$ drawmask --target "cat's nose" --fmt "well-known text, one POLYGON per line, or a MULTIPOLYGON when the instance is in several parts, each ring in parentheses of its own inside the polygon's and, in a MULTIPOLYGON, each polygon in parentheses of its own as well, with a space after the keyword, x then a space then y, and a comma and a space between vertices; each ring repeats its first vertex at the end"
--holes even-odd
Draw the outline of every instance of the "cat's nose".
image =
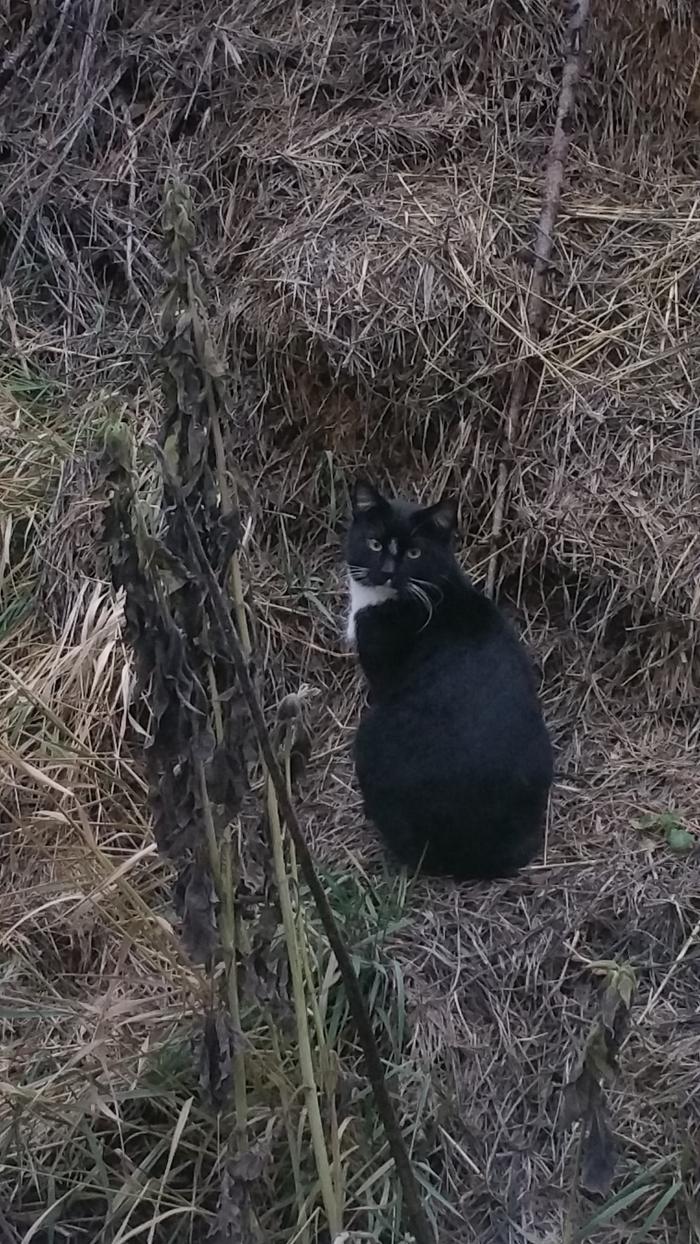
POLYGON ((389 557, 383 559, 381 564, 380 571, 387 581, 391 579, 395 572, 395 562, 393 558, 389 557))

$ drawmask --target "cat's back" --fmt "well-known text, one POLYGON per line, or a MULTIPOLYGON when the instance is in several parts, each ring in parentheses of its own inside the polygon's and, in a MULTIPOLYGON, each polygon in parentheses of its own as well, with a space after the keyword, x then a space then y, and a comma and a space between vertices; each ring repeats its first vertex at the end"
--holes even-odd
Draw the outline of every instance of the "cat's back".
POLYGON ((468 599, 468 606, 420 632, 406 660, 393 669, 364 719, 357 739, 361 752, 391 765, 412 756, 416 771, 427 765, 433 773, 453 767, 457 756, 461 765, 467 755, 482 769, 512 768, 517 757, 547 772, 551 761, 549 738, 542 718, 531 661, 521 641, 499 610, 483 596, 468 599))
MULTIPOLYGON (((444 706, 454 701, 464 710, 466 694, 471 698, 482 693, 489 699, 503 695, 507 698, 535 697, 532 665, 526 650, 510 624, 494 604, 472 588, 468 592, 451 602, 425 626, 418 626, 405 646, 405 658, 388 667, 390 671, 386 681, 386 698, 395 704, 398 700, 420 701, 424 708, 434 701, 444 706)), ((387 650, 391 650, 392 636, 387 634, 387 650)))

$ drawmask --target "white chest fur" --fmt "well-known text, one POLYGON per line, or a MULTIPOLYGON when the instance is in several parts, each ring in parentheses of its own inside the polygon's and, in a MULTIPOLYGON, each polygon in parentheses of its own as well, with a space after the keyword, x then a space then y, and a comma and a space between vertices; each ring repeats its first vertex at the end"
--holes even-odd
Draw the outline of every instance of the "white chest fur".
POLYGON ((396 590, 387 586, 374 586, 358 582, 350 576, 348 581, 349 587, 350 605, 346 633, 347 641, 354 642, 356 638, 356 615, 360 610, 380 604, 396 596, 396 590))

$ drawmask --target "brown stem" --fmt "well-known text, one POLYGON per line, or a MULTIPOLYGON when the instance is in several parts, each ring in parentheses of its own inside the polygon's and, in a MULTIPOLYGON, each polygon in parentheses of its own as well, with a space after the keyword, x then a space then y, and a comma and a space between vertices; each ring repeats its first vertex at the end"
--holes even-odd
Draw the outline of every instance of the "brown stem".
POLYGON ((157 450, 168 484, 186 526, 190 542, 188 552, 193 562, 191 568, 205 581, 214 617, 233 664, 248 707, 269 777, 274 787, 282 816, 293 841, 302 873, 314 900, 325 932, 341 973, 350 1009, 362 1048, 368 1077, 402 1189, 416 1244, 435 1244, 435 1238, 422 1204, 417 1182, 399 1126, 385 1079, 383 1067, 357 977, 324 889, 319 879, 269 734, 241 642, 218 581, 202 545, 199 533, 180 485, 170 472, 161 451, 157 450))
MULTIPOLYGON (((542 339, 548 304, 544 294, 544 280, 549 266, 564 177, 565 163, 570 143, 577 87, 581 76, 584 57, 584 38, 590 14, 590 0, 564 0, 564 7, 568 11, 567 56, 563 71, 556 121, 547 159, 543 202, 536 232, 533 273, 525 308, 526 327, 531 340, 542 339)), ((517 437, 533 371, 530 356, 525 356, 516 361, 507 410, 504 457, 499 467, 496 501, 492 523, 490 556, 487 578, 487 591, 492 596, 495 588, 498 550, 505 510, 506 496, 513 450, 517 437)))

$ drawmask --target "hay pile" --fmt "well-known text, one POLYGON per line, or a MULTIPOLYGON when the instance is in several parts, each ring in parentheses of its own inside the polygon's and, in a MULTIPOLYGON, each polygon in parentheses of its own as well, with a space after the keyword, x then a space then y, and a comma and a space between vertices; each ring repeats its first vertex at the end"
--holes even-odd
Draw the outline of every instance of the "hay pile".
POLYGON ((515 358, 537 354, 542 368, 517 435, 497 564, 498 589, 538 655, 561 772, 545 862, 513 885, 460 891, 422 883, 411 893, 401 929, 383 947, 404 981, 410 1025, 402 1056, 405 1111, 441 1196, 435 1203, 444 1240, 557 1240, 570 1203, 575 1137, 558 1129, 564 1086, 598 1006, 590 962, 626 960, 638 971, 637 1019, 610 1106, 622 1156, 615 1191, 638 1179, 641 1192, 603 1219, 611 1240, 685 1238, 699 1227, 682 1155, 694 1152, 692 1094, 700 1045, 697 1017, 699 892, 696 857, 673 857, 658 826, 640 832, 640 821, 672 811, 687 829, 698 832, 697 724, 700 516, 697 161, 700 108, 700 13, 691 0, 604 0, 597 6, 547 291, 549 310, 544 341, 530 343, 523 317, 546 155, 556 109, 563 40, 559 6, 546 0, 474 4, 423 0, 225 5, 127 4, 108 0, 43 9, 17 5, 3 23, 0 262, 4 267, 2 339, 8 355, 79 388, 119 394, 139 424, 158 413, 149 370, 164 269, 160 216, 165 183, 174 172, 192 188, 218 331, 233 377, 231 444, 256 495, 250 571, 262 612, 262 640, 274 689, 316 688, 317 761, 308 798, 314 844, 330 870, 359 862, 374 874, 379 862, 352 791, 346 750, 358 707, 357 679, 338 641, 339 584, 334 543, 348 474, 361 465, 402 490, 459 491, 468 565, 481 578, 491 555, 496 479, 505 448, 503 419, 515 358))

